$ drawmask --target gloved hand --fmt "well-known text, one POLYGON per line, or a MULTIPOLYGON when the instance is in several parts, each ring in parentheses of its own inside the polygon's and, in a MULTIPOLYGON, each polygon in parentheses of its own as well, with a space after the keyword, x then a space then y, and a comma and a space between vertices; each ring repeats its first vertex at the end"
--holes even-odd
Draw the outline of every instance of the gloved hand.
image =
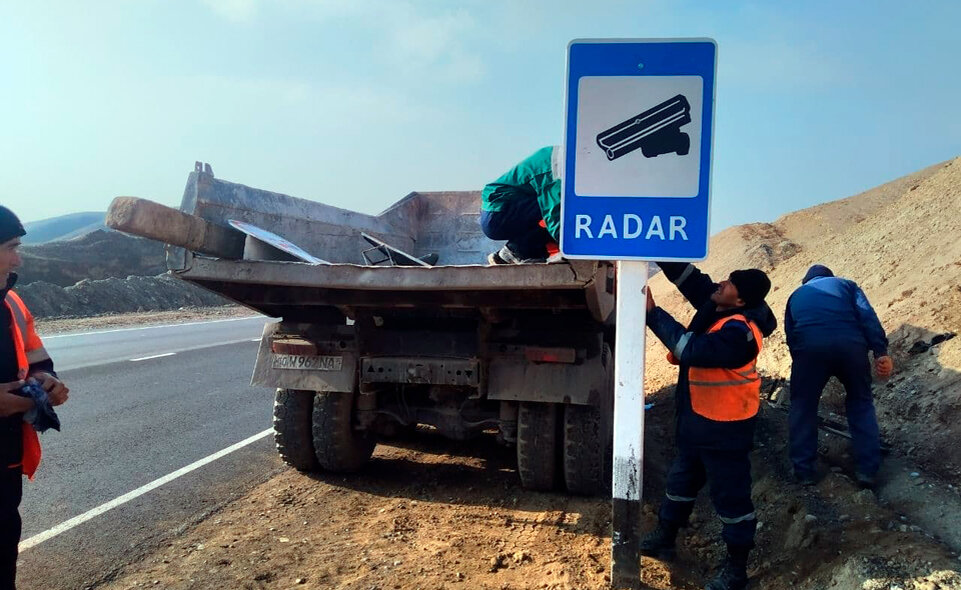
POLYGON ((31 398, 34 403, 34 407, 29 411, 24 414, 24 421, 32 425, 37 432, 43 432, 50 428, 60 431, 60 422, 58 417, 52 407, 47 393, 36 379, 30 378, 20 390, 19 395, 31 398))
POLYGON ((875 369, 879 378, 886 379, 893 373, 893 361, 890 356, 885 355, 875 359, 875 369))
MULTIPOLYGON (((33 407, 28 411, 23 414, 23 421, 31 425, 36 421, 38 412, 36 403, 34 403, 33 407)), ((30 396, 23 396, 26 397, 32 397, 30 396)))

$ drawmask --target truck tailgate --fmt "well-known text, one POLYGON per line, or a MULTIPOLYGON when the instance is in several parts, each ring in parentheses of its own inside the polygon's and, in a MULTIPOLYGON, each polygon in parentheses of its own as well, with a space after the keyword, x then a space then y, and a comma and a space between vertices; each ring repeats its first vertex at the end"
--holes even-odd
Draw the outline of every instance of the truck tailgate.
MULTIPOLYGON (((314 265, 283 261, 227 260, 193 256, 184 270, 174 271, 178 277, 274 316, 299 306, 400 307, 434 306, 454 308, 573 309, 604 305, 600 300, 613 299, 613 266, 595 261, 574 261, 556 264, 501 265, 495 266, 468 265, 425 267, 374 267, 349 264, 314 265)), ((608 312, 598 310, 605 318, 608 312)))

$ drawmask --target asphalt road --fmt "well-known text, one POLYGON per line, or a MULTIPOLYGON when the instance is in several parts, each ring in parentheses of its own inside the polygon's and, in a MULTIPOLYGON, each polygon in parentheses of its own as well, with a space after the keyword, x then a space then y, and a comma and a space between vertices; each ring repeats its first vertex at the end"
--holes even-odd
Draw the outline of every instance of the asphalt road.
POLYGON ((48 336, 43 337, 45 346, 53 358, 58 371, 103 365, 116 361, 124 361, 162 354, 183 352, 216 345, 249 341, 261 336, 265 320, 262 316, 175 325, 120 329, 48 336))
MULTIPOLYGON (((22 541, 26 542, 66 522, 270 428, 273 392, 249 384, 263 319, 115 331, 44 338, 62 378, 71 388, 70 401, 58 410, 64 430, 41 435, 45 458, 34 482, 24 481, 22 541)), ((17 587, 51 589, 86 588, 108 577, 125 563, 149 553, 179 529, 197 521, 283 469, 269 434, 202 467, 21 551, 17 587)))

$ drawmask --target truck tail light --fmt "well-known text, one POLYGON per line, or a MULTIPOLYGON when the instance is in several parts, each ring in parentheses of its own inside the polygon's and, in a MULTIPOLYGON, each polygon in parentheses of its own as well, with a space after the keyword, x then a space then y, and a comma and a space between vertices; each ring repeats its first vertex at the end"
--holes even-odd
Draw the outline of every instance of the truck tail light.
POLYGON ((277 354, 300 355, 318 355, 317 346, 311 342, 301 338, 282 338, 271 341, 271 351, 277 354))
POLYGON ((542 363, 560 363, 571 364, 575 362, 576 358, 576 352, 574 348, 551 347, 535 347, 531 346, 525 348, 525 357, 529 362, 542 363))

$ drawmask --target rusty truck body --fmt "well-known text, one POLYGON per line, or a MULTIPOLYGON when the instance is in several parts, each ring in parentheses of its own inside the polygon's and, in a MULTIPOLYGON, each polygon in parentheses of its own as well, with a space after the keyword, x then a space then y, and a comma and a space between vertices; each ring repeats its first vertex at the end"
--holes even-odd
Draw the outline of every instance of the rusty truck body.
POLYGON ((614 268, 611 263, 584 260, 520 265, 486 265, 486 254, 501 245, 486 239, 479 227, 479 192, 413 192, 378 215, 369 215, 221 180, 200 163, 189 176, 179 211, 134 197, 117 197, 108 214, 108 226, 166 243, 167 265, 171 274, 280 321, 265 325, 251 383, 275 390, 274 418, 275 440, 282 459, 297 469, 349 472, 363 468, 377 443, 403 430, 431 427, 449 438, 465 439, 487 431, 516 449, 519 477, 525 488, 599 494, 610 484, 613 395, 614 268), (271 241, 237 230, 238 222, 267 230, 317 257, 308 263, 271 241))

